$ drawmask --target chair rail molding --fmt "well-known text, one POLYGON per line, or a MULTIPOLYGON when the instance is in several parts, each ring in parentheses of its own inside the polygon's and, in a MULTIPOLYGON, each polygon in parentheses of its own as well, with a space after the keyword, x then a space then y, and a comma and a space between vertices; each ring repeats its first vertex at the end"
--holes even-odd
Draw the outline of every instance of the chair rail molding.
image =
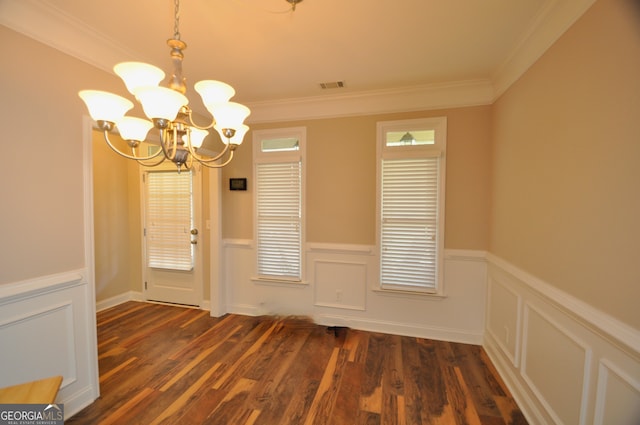
POLYGON ((493 254, 487 253, 487 279, 488 283, 486 321, 483 346, 530 423, 547 424, 571 423, 582 424, 638 423, 640 417, 640 332, 493 254))
POLYGON ((64 376, 56 402, 65 404, 65 413, 68 417, 92 402, 99 396, 97 373, 97 347, 95 323, 91 319, 95 314, 95 302, 87 269, 78 269, 7 284, 0 285, 0 339, 4 348, 0 351, 0 386, 8 386, 58 375, 64 376))

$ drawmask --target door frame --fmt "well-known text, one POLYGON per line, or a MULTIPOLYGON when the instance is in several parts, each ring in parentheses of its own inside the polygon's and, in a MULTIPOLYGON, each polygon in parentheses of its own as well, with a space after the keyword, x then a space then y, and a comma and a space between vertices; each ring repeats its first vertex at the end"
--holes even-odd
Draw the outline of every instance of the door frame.
POLYGON ((222 185, 222 171, 218 168, 208 168, 209 184, 209 218, 205 220, 206 229, 209 230, 209 244, 210 250, 209 267, 210 301, 209 309, 211 317, 220 317, 227 313, 227 304, 225 282, 224 276, 225 270, 223 259, 224 254, 222 236, 222 202, 221 202, 223 186, 222 185))
MULTIPOLYGON (((140 218, 142 227, 141 240, 141 261, 142 269, 141 273, 142 277, 141 288, 143 300, 152 302, 157 300, 148 299, 148 290, 146 283, 149 279, 149 268, 147 265, 147 239, 145 230, 147 227, 147 188, 145 180, 147 173, 156 171, 163 172, 176 172, 174 163, 164 163, 156 167, 146 167, 139 164, 138 171, 138 179, 140 198, 140 218)), ((197 241, 201 240, 203 225, 202 209, 203 203, 203 188, 202 167, 193 164, 192 169, 192 204, 193 224, 191 227, 198 230, 197 241)), ((192 277, 194 281, 194 290, 196 298, 195 303, 198 308, 202 308, 204 300, 204 274, 203 249, 201 244, 196 244, 194 252, 194 269, 192 277)), ((174 303, 173 302, 164 300, 160 302, 174 303)))
MULTIPOLYGON (((210 316, 219 317, 227 313, 226 290, 223 282, 224 270, 222 240, 221 182, 222 178, 220 169, 209 169, 209 218, 203 218, 207 228, 210 228, 210 276, 203 275, 204 287, 208 279, 210 290, 210 310, 210 316)), ((95 251, 93 246, 95 239, 95 229, 93 205, 94 200, 93 187, 93 129, 98 130, 93 119, 86 114, 82 115, 82 134, 84 182, 84 194, 83 217, 85 225, 85 255, 94 295, 95 311, 99 311, 130 300, 142 300, 135 293, 129 292, 119 297, 98 302, 95 298, 95 251)), ((95 358, 95 378, 97 382, 97 354, 95 358)), ((201 308, 206 310, 209 305, 205 299, 201 308)), ((97 353, 97 341, 93 350, 97 353)))

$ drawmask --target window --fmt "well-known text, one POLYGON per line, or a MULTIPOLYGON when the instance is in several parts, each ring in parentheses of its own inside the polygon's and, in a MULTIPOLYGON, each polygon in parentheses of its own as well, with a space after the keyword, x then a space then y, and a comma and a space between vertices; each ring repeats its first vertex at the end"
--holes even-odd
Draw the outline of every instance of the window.
POLYGON ((378 238, 380 269, 380 289, 442 294, 442 256, 444 237, 444 194, 446 139, 446 117, 425 119, 385 122, 378 123, 378 238))
POLYGON ((280 280, 302 282, 303 270, 302 264, 303 226, 304 149, 306 131, 303 127, 286 129, 254 131, 255 191, 255 200, 256 222, 255 234, 257 245, 257 273, 259 279, 280 280))
POLYGON ((193 227, 192 202, 192 171, 183 171, 179 173, 173 169, 172 171, 149 171, 145 173, 146 185, 146 229, 147 265, 152 268, 190 271, 194 264, 194 252, 190 232, 193 227))

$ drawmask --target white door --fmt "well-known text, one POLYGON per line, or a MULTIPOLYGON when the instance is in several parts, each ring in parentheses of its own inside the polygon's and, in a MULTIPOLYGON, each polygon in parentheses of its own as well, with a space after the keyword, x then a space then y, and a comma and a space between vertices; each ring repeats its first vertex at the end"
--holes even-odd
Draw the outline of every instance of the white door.
POLYGON ((182 170, 179 174, 174 166, 170 168, 142 169, 143 229, 143 276, 144 284, 143 293, 146 300, 198 306, 202 303, 202 270, 200 238, 201 172, 194 167, 190 170, 182 170))

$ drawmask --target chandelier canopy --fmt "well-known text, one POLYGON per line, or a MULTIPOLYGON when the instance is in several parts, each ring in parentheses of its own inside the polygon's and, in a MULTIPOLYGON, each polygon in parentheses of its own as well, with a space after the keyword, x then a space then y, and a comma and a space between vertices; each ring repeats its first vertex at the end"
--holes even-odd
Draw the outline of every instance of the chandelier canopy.
POLYGON ((234 88, 224 82, 213 80, 202 80, 193 85, 213 119, 209 125, 201 126, 194 123, 188 98, 184 95, 187 90, 182 71, 183 52, 187 44, 180 39, 179 27, 179 0, 175 0, 174 36, 166 42, 171 50, 173 73, 166 83, 168 87, 159 86, 166 74, 155 66, 140 62, 123 62, 114 66, 114 71, 124 82, 127 89, 141 105, 147 119, 124 116, 135 105, 126 98, 108 92, 96 90, 81 90, 79 95, 86 105, 92 118, 96 121, 98 128, 103 131, 105 140, 114 151, 123 157, 137 161, 146 166, 156 166, 168 159, 175 163, 179 172, 183 167, 189 170, 194 160, 209 168, 219 168, 228 164, 233 158, 234 151, 242 142, 245 134, 249 128, 244 122, 251 112, 246 106, 229 101, 235 94, 234 88), (201 156, 197 152, 212 128, 218 132, 224 145, 220 153, 212 157, 201 156), (146 138, 149 131, 154 127, 160 132, 160 149, 148 155, 142 155, 137 148, 146 138), (131 153, 124 152, 115 147, 109 138, 109 132, 117 128, 122 138, 128 143, 131 153), (220 163, 216 162, 226 155, 226 159, 220 163))

